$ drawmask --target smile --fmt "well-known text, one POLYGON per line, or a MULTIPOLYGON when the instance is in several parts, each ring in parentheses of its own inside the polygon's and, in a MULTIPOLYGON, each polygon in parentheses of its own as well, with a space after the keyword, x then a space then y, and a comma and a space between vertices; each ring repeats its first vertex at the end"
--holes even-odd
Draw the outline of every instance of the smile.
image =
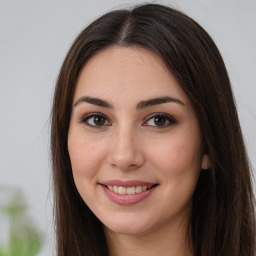
POLYGON ((149 186, 144 185, 142 186, 135 186, 127 187, 115 185, 114 186, 110 185, 107 185, 107 188, 113 192, 117 194, 124 195, 131 195, 138 194, 144 191, 146 191, 153 187, 155 185, 149 186))
POLYGON ((144 182, 136 181, 127 181, 114 180, 106 182, 100 184, 104 191, 106 196, 113 202, 120 205, 127 206, 139 203, 149 197, 158 186, 159 184, 148 183, 144 182))

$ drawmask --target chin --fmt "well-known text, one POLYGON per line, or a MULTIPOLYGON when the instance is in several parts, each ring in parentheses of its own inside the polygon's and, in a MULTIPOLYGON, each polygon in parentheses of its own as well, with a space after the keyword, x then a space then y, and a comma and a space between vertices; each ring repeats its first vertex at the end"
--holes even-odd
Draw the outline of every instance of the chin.
POLYGON ((123 235, 128 235, 135 236, 142 235, 146 233, 147 233, 147 228, 143 228, 135 226, 132 227, 128 225, 121 225, 123 226, 106 227, 107 229, 113 233, 123 235))
POLYGON ((103 223, 106 229, 113 233, 127 235, 140 235, 144 234, 148 232, 152 229, 152 223, 149 223, 145 222, 145 218, 143 221, 143 219, 139 220, 140 219, 133 220, 135 219, 124 219, 126 218, 122 219, 123 220, 113 222, 113 219, 104 223, 103 221, 103 223))

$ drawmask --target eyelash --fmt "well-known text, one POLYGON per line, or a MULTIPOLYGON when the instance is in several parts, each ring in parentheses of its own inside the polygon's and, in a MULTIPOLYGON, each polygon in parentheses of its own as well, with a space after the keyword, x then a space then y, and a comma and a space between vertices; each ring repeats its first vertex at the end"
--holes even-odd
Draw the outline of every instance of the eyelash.
MULTIPOLYGON (((154 113, 147 117, 147 118, 145 122, 143 122, 142 126, 149 126, 155 128, 162 129, 170 126, 177 123, 177 121, 172 117, 171 116, 164 113, 154 113), (152 119, 156 119, 157 118, 163 118, 164 120, 164 124, 162 125, 148 125, 147 122, 148 122, 152 119), (167 121, 167 125, 166 123, 167 121)), ((111 126, 111 123, 106 116, 101 113, 90 113, 81 119, 81 123, 83 123, 87 126, 98 129, 103 127, 106 126, 111 126), (104 119, 104 123, 101 125, 95 125, 91 124, 88 122, 91 118, 97 118, 95 117, 99 117, 104 119), (108 124, 104 124, 107 122, 108 122, 108 124)), ((93 121, 94 123, 95 119, 93 121)), ((155 122, 155 121, 156 120, 152 121, 155 122)))
POLYGON ((105 126, 109 126, 111 125, 109 120, 106 117, 106 116, 101 113, 91 113, 87 115, 81 119, 81 123, 83 123, 88 126, 93 128, 97 128, 97 129, 102 127, 105 126), (104 124, 102 125, 93 125, 88 122, 88 120, 92 118, 95 118, 98 117, 105 119, 104 124), (109 124, 105 125, 106 120, 109 124))
MULTIPOLYGON (((161 129, 165 128, 177 123, 177 122, 174 118, 167 114, 163 113, 155 113, 151 114, 151 115, 147 117, 146 121, 141 125, 146 126, 150 126, 154 128, 161 129), (162 126, 154 125, 156 126, 150 125, 145 124, 151 120, 151 119, 155 119, 158 118, 163 118, 165 121, 163 125, 162 126), (167 125, 166 123, 167 121, 167 125)), ((156 120, 152 121, 155 122, 155 121, 156 120)))

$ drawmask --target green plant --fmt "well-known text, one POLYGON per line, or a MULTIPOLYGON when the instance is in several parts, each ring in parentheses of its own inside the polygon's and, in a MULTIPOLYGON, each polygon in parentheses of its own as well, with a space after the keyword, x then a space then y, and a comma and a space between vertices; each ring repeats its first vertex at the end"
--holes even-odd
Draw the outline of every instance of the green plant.
POLYGON ((1 206, 0 210, 8 217, 9 221, 9 237, 7 246, 0 245, 0 256, 35 256, 39 251, 42 245, 42 236, 34 224, 32 220, 28 217, 26 213, 27 208, 23 194, 18 189, 10 198, 6 204, 1 206))

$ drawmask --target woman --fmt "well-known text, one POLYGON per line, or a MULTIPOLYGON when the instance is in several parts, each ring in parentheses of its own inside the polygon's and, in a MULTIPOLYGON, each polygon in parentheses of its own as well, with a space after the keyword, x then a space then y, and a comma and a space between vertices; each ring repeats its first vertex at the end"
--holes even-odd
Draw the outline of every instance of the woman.
POLYGON ((254 201, 249 166, 229 80, 224 63, 215 45, 209 36, 195 21, 183 14, 168 7, 152 4, 146 4, 130 10, 121 10, 108 13, 98 19, 81 32, 68 53, 61 69, 56 87, 52 113, 52 129, 51 142, 55 197, 57 244, 58 256, 71 255, 211 255, 255 256, 255 228, 254 201))

